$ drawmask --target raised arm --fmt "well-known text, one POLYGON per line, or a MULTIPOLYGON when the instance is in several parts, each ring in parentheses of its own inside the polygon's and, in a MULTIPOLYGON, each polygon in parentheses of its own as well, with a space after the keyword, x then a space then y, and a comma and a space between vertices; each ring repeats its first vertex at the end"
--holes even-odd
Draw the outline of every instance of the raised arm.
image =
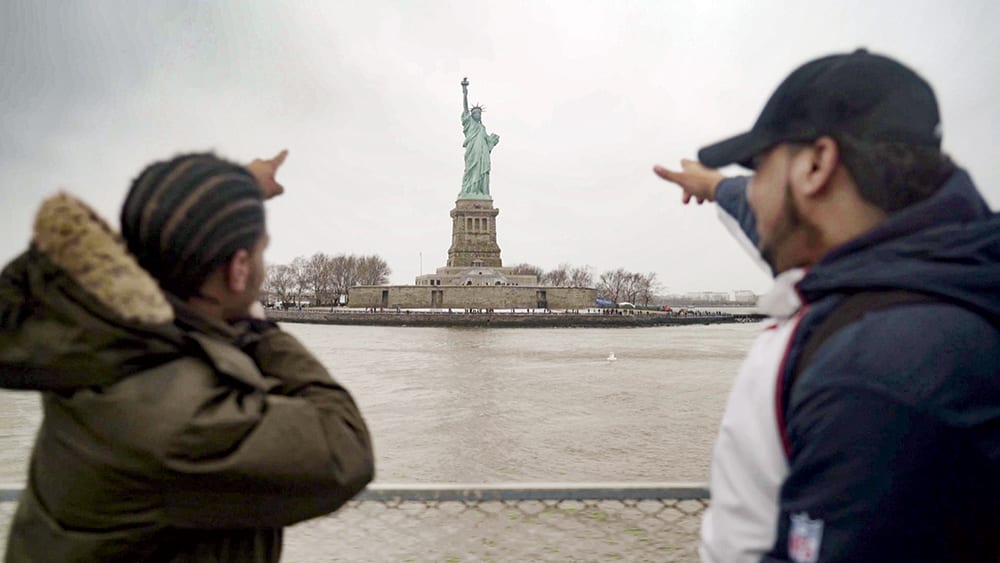
POLYGON ((755 218, 745 196, 749 177, 726 177, 714 169, 708 168, 696 161, 683 159, 679 171, 671 170, 659 165, 654 166, 654 171, 659 177, 680 187, 682 191, 682 201, 685 205, 695 200, 699 205, 706 201, 717 202, 720 220, 752 258, 767 271, 772 269, 763 261, 757 248, 758 237, 755 218))
POLYGON ((469 83, 466 76, 461 82, 463 93, 463 112, 468 114, 469 110, 467 96, 467 88, 469 83))

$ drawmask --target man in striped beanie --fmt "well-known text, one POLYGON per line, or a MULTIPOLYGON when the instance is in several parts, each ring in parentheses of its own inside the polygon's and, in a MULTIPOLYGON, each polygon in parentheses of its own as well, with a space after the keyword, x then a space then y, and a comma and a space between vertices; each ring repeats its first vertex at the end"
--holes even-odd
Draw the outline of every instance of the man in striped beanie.
MULTIPOLYGON (((262 253, 267 241, 262 191, 251 170, 206 153, 184 155, 148 166, 133 183, 121 213, 122 236, 142 267, 151 273, 165 291, 202 309, 217 308, 215 315, 227 321, 247 315, 248 308, 256 298, 263 279, 262 253)), ((285 156, 283 152, 274 163, 274 169, 285 156)))
POLYGON ((0 273, 0 387, 41 392, 45 414, 32 453, 32 462, 8 538, 5 561, 280 561, 284 526, 335 511, 366 486, 374 476, 374 457, 367 427, 352 397, 295 338, 253 311, 264 276, 263 251, 268 241, 263 201, 284 191, 274 178, 286 154, 243 167, 209 154, 188 154, 148 166, 133 183, 121 212, 121 238, 82 201, 63 193, 42 204, 31 247, 0 273))

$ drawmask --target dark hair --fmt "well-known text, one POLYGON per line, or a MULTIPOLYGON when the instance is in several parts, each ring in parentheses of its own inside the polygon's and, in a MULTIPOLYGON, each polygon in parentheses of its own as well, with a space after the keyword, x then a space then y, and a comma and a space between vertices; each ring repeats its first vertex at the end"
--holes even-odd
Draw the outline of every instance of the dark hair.
POLYGON ((208 153, 183 155, 149 165, 133 182, 121 212, 121 232, 129 249, 136 257, 140 265, 152 274, 166 291, 183 298, 198 294, 205 281, 213 271, 230 260, 239 249, 251 249, 265 232, 263 201, 260 187, 246 168, 208 153))
POLYGON ((840 159, 856 185, 862 198, 887 213, 895 212, 929 197, 934 194, 937 190, 957 168, 950 158, 936 147, 913 145, 895 142, 883 142, 862 140, 846 134, 838 134, 834 136, 840 150, 840 159))

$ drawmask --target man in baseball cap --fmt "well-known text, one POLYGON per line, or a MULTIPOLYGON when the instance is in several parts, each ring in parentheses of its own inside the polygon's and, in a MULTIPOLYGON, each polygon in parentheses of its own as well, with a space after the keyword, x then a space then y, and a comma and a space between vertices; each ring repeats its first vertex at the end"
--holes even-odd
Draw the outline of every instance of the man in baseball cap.
POLYGON ((707 166, 716 167, 736 163, 752 168, 751 158, 780 143, 812 141, 824 135, 847 135, 872 141, 893 142, 939 149, 941 144, 940 121, 936 100, 930 85, 910 69, 889 58, 869 53, 862 48, 851 54, 826 56, 801 66, 779 85, 750 131, 708 146, 699 151, 699 160, 707 166))
POLYGON ((998 561, 1000 555, 1000 342, 1000 218, 990 210, 968 175, 941 151, 940 116, 932 88, 916 72, 891 58, 859 50, 810 61, 797 69, 780 84, 749 131, 700 149, 698 162, 683 160, 680 172, 656 166, 654 172, 683 189, 683 201, 716 201, 723 221, 776 275, 774 288, 757 305, 776 320, 758 338, 734 382, 714 449, 710 480, 713 504, 703 520, 701 555, 706 561, 998 561), (713 168, 737 163, 755 171, 751 178, 725 178, 713 168))

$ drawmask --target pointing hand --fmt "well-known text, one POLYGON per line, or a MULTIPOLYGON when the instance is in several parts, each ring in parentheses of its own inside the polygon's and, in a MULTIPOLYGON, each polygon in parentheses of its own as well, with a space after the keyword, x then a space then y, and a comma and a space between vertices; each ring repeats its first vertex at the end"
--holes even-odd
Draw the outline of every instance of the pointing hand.
POLYGON ((653 170, 660 177, 679 186, 683 191, 682 200, 684 204, 688 204, 692 198, 696 199, 698 204, 708 201, 714 201, 718 183, 726 177, 714 169, 708 168, 696 161, 687 159, 681 159, 681 171, 673 171, 658 165, 654 166, 653 170))
POLYGON ((262 194, 265 200, 270 199, 285 192, 283 186, 277 182, 275 178, 278 168, 282 165, 288 154, 288 150, 283 150, 274 157, 268 160, 256 159, 246 167, 251 173, 257 181, 261 188, 262 194))

